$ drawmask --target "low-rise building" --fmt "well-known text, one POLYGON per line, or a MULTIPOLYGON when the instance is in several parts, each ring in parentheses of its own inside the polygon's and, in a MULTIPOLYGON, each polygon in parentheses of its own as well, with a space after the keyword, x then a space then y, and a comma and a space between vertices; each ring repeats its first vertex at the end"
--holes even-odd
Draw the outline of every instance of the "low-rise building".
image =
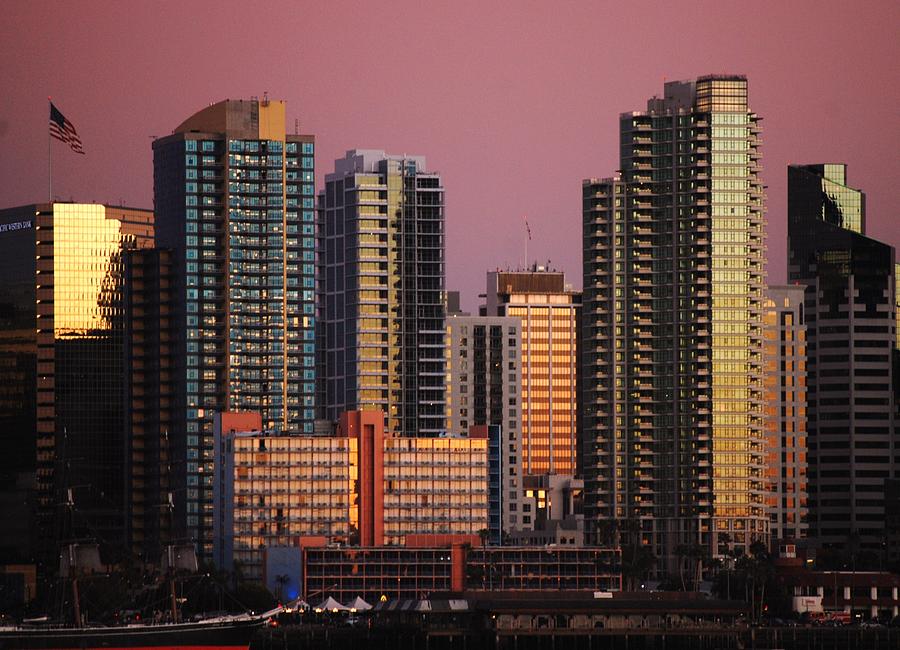
POLYGON ((564 475, 545 474, 524 476, 524 494, 522 507, 524 512, 531 514, 533 521, 533 530, 512 531, 509 538, 510 543, 514 545, 551 545, 584 546, 584 524, 583 503, 584 483, 582 479, 564 475))
POLYGON ((379 411, 355 411, 343 413, 334 436, 271 435, 260 430, 260 419, 254 414, 223 413, 216 417, 216 466, 214 478, 214 559, 219 567, 231 567, 235 559, 242 564, 245 578, 263 580, 266 549, 302 546, 304 538, 317 537, 329 546, 403 546, 409 537, 426 534, 475 537, 488 528, 487 439, 474 432, 471 437, 451 436, 436 438, 399 437, 383 431, 384 415, 379 411))
POLYGON ((383 600, 427 598, 431 594, 442 592, 462 593, 469 591, 513 592, 555 591, 608 592, 621 590, 620 549, 594 547, 574 548, 492 547, 458 543, 441 544, 435 539, 427 546, 346 548, 310 547, 303 550, 302 593, 311 601, 332 597, 341 602, 349 602, 358 596, 372 604, 383 600))

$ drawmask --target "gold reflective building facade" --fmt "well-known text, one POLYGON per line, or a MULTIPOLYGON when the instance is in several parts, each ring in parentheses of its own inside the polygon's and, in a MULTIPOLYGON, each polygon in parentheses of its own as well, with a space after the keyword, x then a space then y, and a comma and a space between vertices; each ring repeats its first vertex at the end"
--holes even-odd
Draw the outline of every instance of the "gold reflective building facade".
POLYGON ((352 438, 301 436, 268 436, 257 433, 240 433, 223 437, 218 450, 225 472, 232 483, 227 488, 217 483, 216 492, 220 489, 231 498, 227 516, 230 530, 215 530, 215 562, 224 569, 240 561, 249 580, 262 579, 263 549, 270 547, 292 546, 302 537, 322 537, 331 543, 358 543, 358 441, 352 438))
POLYGON ((765 247, 763 193, 759 173, 759 119, 748 107, 746 78, 739 76, 708 76, 689 81, 666 83, 664 97, 649 99, 647 110, 621 115, 621 177, 583 181, 584 247, 584 411, 585 470, 588 518, 599 531, 605 520, 631 520, 636 542, 648 547, 668 571, 678 567, 678 548, 699 547, 716 556, 732 547, 745 553, 753 541, 766 539, 762 354, 762 307, 765 285, 765 247))
POLYGON ((152 211, 111 206, 55 202, 0 211, 0 255, 2 267, 3 359, 0 381, 4 386, 0 409, 9 448, 34 450, 30 469, 35 472, 39 530, 49 531, 64 489, 71 488, 85 532, 116 549, 124 545, 125 516, 126 450, 124 396, 124 267, 126 250, 152 247, 155 224, 152 211))

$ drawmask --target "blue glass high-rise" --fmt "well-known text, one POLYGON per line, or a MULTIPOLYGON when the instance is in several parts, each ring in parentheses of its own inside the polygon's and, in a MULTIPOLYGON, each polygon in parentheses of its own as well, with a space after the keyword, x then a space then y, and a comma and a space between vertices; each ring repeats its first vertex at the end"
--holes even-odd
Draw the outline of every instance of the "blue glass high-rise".
POLYGON ((264 429, 277 432, 313 433, 315 382, 315 217, 313 136, 285 133, 285 102, 255 100, 226 100, 203 109, 182 123, 171 135, 154 141, 154 194, 158 216, 157 245, 173 249, 174 330, 173 342, 176 413, 173 445, 176 518, 203 555, 211 554, 213 445, 213 413, 220 410, 261 412, 264 429))

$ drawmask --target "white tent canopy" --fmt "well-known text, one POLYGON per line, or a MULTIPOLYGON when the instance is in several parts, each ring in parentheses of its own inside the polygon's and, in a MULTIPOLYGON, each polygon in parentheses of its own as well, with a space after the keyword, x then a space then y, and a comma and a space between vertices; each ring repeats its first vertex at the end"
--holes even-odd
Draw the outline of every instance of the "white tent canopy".
POLYGON ((293 611, 304 611, 310 609, 310 605, 305 601, 300 598, 298 598, 287 603, 286 608, 293 611))
POLYGON ((368 610, 373 607, 359 596, 357 596, 352 602, 348 603, 348 607, 352 610, 360 611, 364 611, 368 610))
POLYGON ((336 611, 349 611, 350 608, 346 607, 332 597, 330 595, 328 598, 316 607, 316 610, 322 610, 331 612, 336 611))

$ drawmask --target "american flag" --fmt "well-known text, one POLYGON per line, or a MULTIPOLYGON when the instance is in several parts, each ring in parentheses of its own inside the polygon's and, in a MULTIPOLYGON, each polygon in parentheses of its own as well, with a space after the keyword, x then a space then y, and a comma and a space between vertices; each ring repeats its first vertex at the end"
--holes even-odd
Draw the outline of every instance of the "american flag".
POLYGON ((531 240, 532 238, 531 234, 531 230, 527 220, 527 215, 525 218, 524 216, 525 225, 527 233, 528 240, 531 240))
POLYGON ((62 115, 62 114, 51 102, 50 109, 49 127, 51 136, 69 145, 73 151, 80 154, 84 154, 82 143, 73 124, 62 115))

